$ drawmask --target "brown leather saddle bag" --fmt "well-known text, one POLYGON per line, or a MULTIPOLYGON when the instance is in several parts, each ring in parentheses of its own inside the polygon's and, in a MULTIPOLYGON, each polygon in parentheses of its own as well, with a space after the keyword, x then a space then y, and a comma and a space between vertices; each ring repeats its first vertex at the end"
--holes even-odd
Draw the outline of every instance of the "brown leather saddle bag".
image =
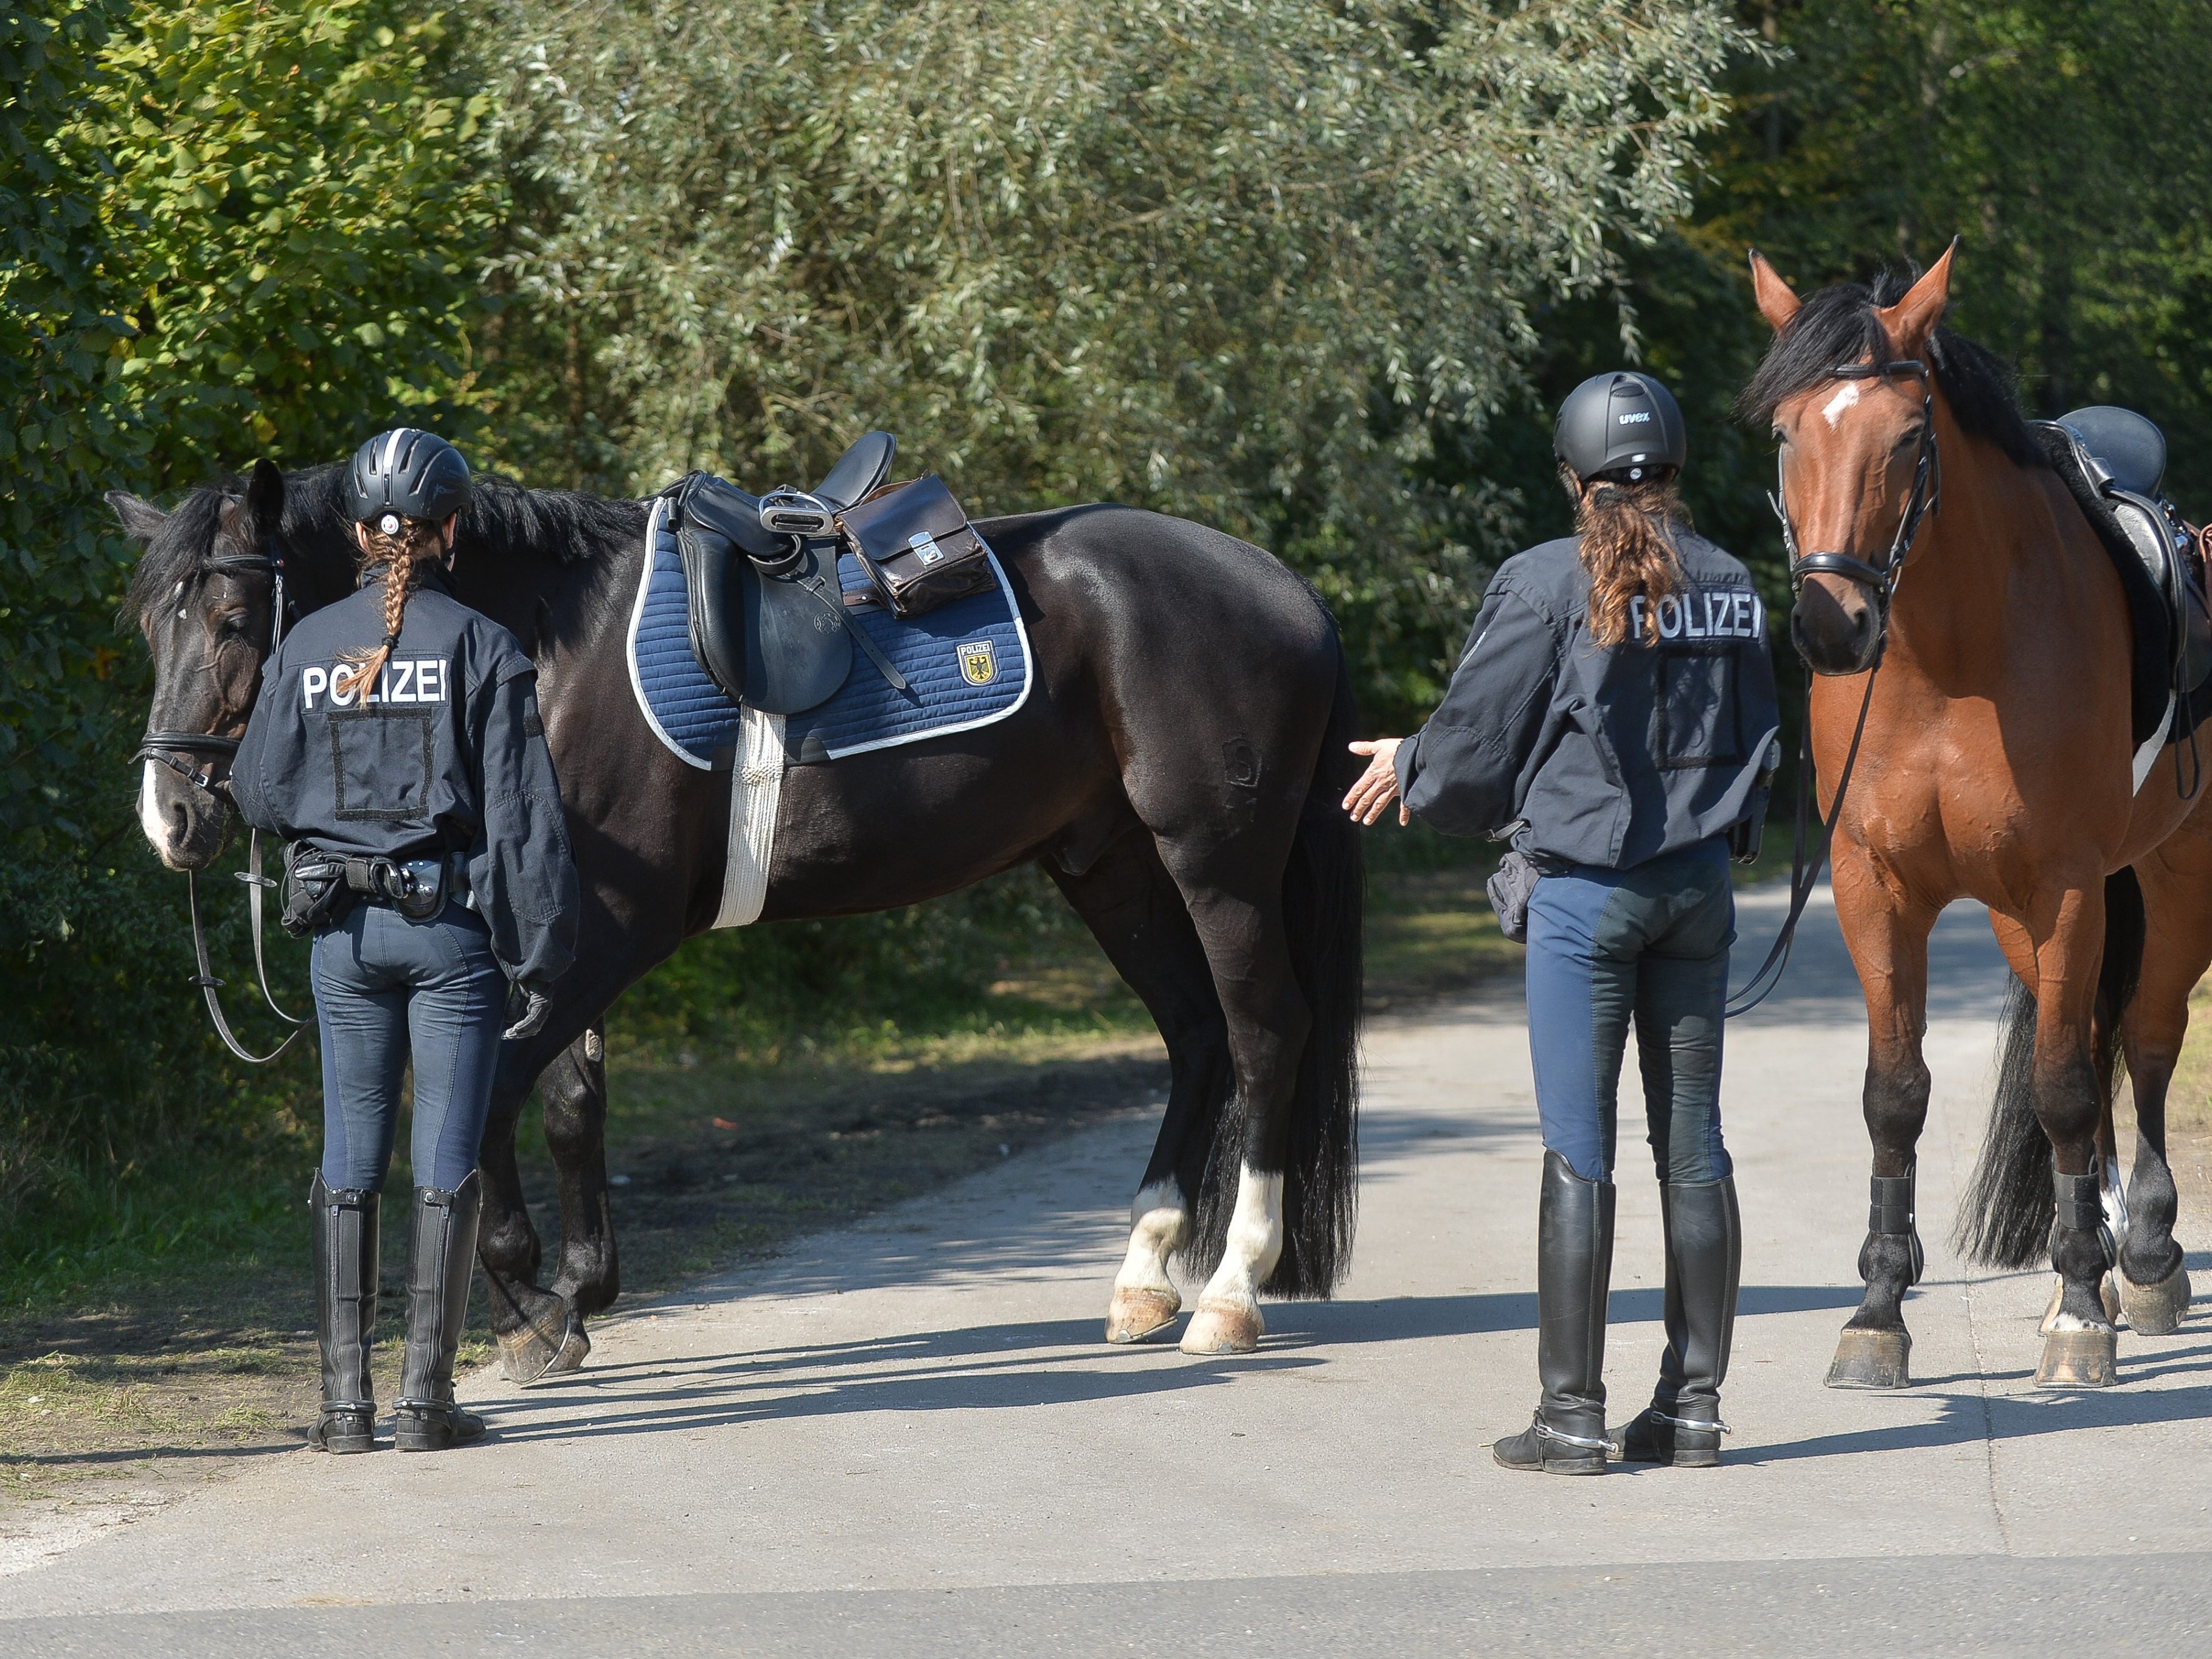
POLYGON ((897 617, 908 619, 992 586, 996 580, 987 547, 941 478, 933 473, 914 480, 885 485, 836 517, 836 526, 865 568, 878 599, 897 617))

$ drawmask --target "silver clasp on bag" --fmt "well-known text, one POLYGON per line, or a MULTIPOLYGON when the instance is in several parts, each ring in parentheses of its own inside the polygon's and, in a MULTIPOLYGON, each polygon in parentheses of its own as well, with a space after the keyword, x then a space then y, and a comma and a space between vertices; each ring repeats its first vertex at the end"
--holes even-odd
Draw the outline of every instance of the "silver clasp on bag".
POLYGON ((916 532, 908 538, 909 547, 915 550, 922 563, 927 566, 941 561, 945 556, 932 533, 926 532, 916 532))

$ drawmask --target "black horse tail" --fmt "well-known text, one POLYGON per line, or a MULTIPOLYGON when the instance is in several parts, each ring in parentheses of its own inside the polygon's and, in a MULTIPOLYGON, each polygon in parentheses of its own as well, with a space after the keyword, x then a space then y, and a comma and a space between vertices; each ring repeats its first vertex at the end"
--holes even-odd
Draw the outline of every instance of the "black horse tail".
MULTIPOLYGON (((2051 1144, 2034 1113, 2031 1090, 2038 1012, 2031 988, 2015 979, 2010 991, 2000 1038, 1996 1095, 1984 1146, 1958 1218, 1956 1241, 1971 1261, 1994 1267, 2026 1268, 2045 1260, 2054 1217, 2051 1144)), ((2097 998, 2099 1038, 2094 1063, 2108 1091, 2116 1092, 2122 1073, 2119 1026, 2137 988, 2146 936, 2146 918, 2141 887, 2132 870, 2125 867, 2106 878, 2106 933, 2097 998)))
MULTIPOLYGON (((1286 867, 1282 894, 1292 964, 1311 1022, 1297 1073, 1285 1151, 1284 1247, 1261 1291, 1290 1298, 1330 1296, 1349 1267, 1356 1221, 1358 1054, 1364 994, 1363 928, 1365 880, 1361 834, 1340 804, 1362 766, 1346 746, 1359 735, 1357 706, 1340 647, 1334 703, 1286 867)), ((1237 1196, 1243 1111, 1234 1098, 1224 1103, 1197 1209, 1194 1243, 1185 1259, 1209 1268, 1221 1259, 1237 1196)))

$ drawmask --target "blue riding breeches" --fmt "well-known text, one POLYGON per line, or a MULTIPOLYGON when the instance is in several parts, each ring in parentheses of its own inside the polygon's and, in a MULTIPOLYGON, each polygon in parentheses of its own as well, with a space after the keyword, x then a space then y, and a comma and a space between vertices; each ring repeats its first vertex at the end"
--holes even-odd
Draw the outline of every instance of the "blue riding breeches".
POLYGON ((1541 878, 1529 899, 1527 969, 1528 1024, 1542 1139, 1585 1180, 1610 1179, 1615 1165, 1618 1083, 1630 1024, 1636 1026, 1652 1150, 1661 1182, 1698 1183, 1718 1180, 1733 1168, 1721 1138, 1719 1094, 1729 951, 1734 939, 1733 892, 1726 844, 1716 837, 1624 872, 1584 866, 1541 878))
POLYGON ((321 1038, 325 1134, 323 1178, 331 1189, 383 1189, 397 1128, 403 1074, 411 1054, 415 1079, 411 1154, 415 1185, 453 1191, 477 1167, 498 1056, 507 988, 483 920, 456 902, 431 921, 412 922, 391 908, 363 902, 314 940, 312 973, 321 1038))

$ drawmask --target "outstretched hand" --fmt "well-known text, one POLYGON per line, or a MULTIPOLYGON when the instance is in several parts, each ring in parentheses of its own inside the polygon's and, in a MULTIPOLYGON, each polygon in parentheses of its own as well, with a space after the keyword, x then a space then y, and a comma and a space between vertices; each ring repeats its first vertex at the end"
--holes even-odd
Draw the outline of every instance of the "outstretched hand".
MULTIPOLYGON (((1354 820, 1366 826, 1376 823, 1389 803, 1400 794, 1395 764, 1395 756, 1402 740, 1395 737, 1352 742, 1348 746, 1352 753, 1370 757, 1369 765, 1345 797, 1342 805, 1354 820)), ((1399 821, 1401 825, 1410 823, 1410 814, 1401 800, 1399 808, 1399 821)))

